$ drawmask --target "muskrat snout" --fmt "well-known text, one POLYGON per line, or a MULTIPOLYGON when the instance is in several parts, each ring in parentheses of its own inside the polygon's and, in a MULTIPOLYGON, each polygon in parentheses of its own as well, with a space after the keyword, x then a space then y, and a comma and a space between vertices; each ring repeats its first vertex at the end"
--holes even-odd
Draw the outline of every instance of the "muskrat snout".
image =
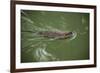
POLYGON ((64 34, 67 36, 72 35, 73 35, 73 32, 68 32, 64 34))
POLYGON ((75 32, 69 32, 64 35, 68 38, 74 39, 76 37, 77 33, 75 32))

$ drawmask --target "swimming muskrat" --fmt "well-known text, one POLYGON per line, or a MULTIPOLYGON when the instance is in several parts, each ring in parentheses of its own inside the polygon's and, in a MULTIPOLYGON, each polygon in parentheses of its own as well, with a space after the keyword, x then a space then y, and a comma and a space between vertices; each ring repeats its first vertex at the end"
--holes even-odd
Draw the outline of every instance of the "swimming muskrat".
POLYGON ((52 39, 62 39, 75 38, 76 36, 76 32, 65 32, 53 31, 40 31, 36 32, 30 31, 21 31, 24 32, 29 32, 34 33, 39 36, 42 37, 52 39))

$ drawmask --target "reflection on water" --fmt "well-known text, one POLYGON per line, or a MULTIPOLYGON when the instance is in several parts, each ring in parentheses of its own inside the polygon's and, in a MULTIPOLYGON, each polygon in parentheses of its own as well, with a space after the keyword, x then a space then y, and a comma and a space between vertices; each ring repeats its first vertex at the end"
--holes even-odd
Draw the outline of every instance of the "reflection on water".
POLYGON ((52 54, 46 51, 46 46, 48 45, 44 44, 43 43, 42 47, 40 47, 36 48, 34 52, 33 51, 33 55, 37 62, 38 61, 42 62, 45 61, 56 61, 60 59, 57 58, 52 54))

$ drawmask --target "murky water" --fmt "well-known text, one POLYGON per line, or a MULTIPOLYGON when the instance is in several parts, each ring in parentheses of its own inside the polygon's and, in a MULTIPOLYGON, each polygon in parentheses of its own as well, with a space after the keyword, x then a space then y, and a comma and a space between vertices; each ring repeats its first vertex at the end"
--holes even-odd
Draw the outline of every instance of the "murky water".
MULTIPOLYGON (((21 13, 21 62, 36 62, 53 61, 59 61, 76 60, 82 60, 89 59, 89 14, 87 13, 81 13, 67 12, 63 12, 39 11, 26 10, 22 10, 21 13), (70 38, 66 39, 61 39, 63 40, 52 38, 48 38, 42 37, 39 35, 36 34, 41 31, 44 32, 44 31, 55 32, 72 32, 74 33, 70 38)), ((59 36, 56 37, 59 38, 59 36)))

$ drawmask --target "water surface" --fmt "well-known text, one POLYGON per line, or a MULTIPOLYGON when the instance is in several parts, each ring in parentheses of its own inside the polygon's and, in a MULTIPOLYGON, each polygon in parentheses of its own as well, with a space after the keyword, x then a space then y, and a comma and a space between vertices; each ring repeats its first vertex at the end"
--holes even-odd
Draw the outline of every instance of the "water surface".
POLYGON ((21 62, 25 62, 23 63, 30 62, 35 62, 52 61, 60 61, 77 60, 85 60, 89 59, 89 15, 88 13, 84 13, 66 12, 62 12, 48 11, 44 11, 26 10, 21 10, 21 62), (37 35, 35 34, 37 33, 23 32, 24 31, 31 31, 35 32, 40 31, 54 31, 58 32, 59 31, 63 32, 67 31, 67 32, 71 31, 72 32, 76 32, 77 34, 74 39, 73 39, 55 40, 41 37, 37 35))

